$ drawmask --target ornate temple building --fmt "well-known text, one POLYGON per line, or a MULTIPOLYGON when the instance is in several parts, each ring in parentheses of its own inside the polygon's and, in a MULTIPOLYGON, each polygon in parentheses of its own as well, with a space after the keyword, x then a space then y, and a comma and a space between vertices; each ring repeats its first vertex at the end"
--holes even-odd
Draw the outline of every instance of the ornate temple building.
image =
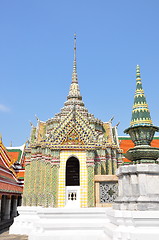
POLYGON ((23 197, 23 206, 67 207, 71 206, 82 207, 106 206, 113 202, 116 196, 117 184, 117 177, 114 175, 116 170, 122 163, 122 151, 119 146, 117 131, 116 127, 112 127, 111 121, 105 122, 95 118, 93 114, 89 113, 82 99, 78 82, 76 63, 76 35, 74 38, 74 55, 72 80, 66 102, 60 112, 50 119, 45 122, 38 120, 36 127, 32 126, 30 140, 27 149, 25 150, 26 158, 25 177, 23 197))
POLYGON ((11 148, 6 148, 3 143, 1 137, 0 140, 0 228, 1 230, 9 225, 6 224, 8 224, 12 221, 13 217, 17 216, 17 206, 21 206, 21 201, 23 189, 24 175, 24 151, 25 145, 15 148, 9 147, 11 148))
POLYGON ((85 107, 80 94, 77 77, 76 68, 76 40, 75 38, 74 57, 74 66, 73 70, 72 81, 67 99, 60 113, 53 118, 45 122, 38 121, 37 127, 32 127, 31 137, 29 145, 26 151, 26 167, 24 187, 23 205, 27 205, 17 208, 20 214, 15 220, 10 229, 10 234, 27 234, 31 240, 59 239, 68 240, 72 239, 85 240, 119 240, 123 239, 128 240, 147 240, 151 239, 155 240, 159 240, 159 228, 158 228, 159 216, 159 148, 154 147, 159 141, 159 139, 154 138, 155 132, 159 131, 159 127, 153 125, 151 118, 150 113, 142 85, 139 66, 137 64, 136 79, 136 88, 130 126, 123 132, 130 135, 130 138, 119 138, 119 143, 118 141, 116 128, 112 127, 111 122, 104 123, 95 118, 85 107), (124 151, 124 162, 128 165, 120 166, 122 162, 121 155, 121 145, 124 151), (110 206, 110 202, 114 202, 112 208, 100 207, 97 208, 93 206, 110 206), (79 207, 84 207, 85 209, 78 208, 73 209, 74 206, 79 207), (45 207, 35 207, 40 205, 45 207), (50 206, 54 206, 51 208, 46 208, 50 206), (116 191, 118 188, 118 195, 116 191))

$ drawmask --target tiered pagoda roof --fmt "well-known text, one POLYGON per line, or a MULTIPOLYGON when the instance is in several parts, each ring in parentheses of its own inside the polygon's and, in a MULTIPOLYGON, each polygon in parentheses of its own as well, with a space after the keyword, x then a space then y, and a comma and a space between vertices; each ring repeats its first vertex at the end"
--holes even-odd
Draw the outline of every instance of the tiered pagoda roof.
POLYGON ((11 158, 12 160, 13 158, 13 167, 15 171, 16 175, 16 176, 21 186, 23 186, 24 182, 25 163, 25 156, 24 152, 25 148, 25 144, 21 145, 23 146, 15 147, 8 147, 6 148, 8 153, 11 158))
POLYGON ((84 104, 83 100, 82 102, 82 97, 80 92, 80 88, 78 82, 77 68, 76 57, 76 35, 74 35, 74 56, 73 65, 72 80, 67 98, 67 100, 64 104, 64 107, 62 108, 60 113, 56 114, 54 118, 47 120, 50 121, 59 121, 63 120, 68 113, 73 110, 74 112, 78 111, 80 113, 90 121, 88 122, 97 122, 98 124, 102 124, 102 121, 98 120, 100 119, 95 118, 93 114, 88 113, 88 111, 84 104))
POLYGON ((35 145, 39 144, 45 146, 51 146, 51 148, 59 149, 70 148, 90 149, 95 148, 99 148, 99 146, 117 145, 112 132, 112 128, 111 121, 105 123, 100 120, 95 118, 93 114, 89 113, 82 99, 78 82, 77 70, 76 55, 76 35, 74 35, 74 53, 73 66, 72 79, 69 91, 66 102, 65 101, 64 106, 59 113, 55 114, 55 116, 45 122, 39 121, 37 127, 32 126, 32 131, 30 140, 31 144, 35 145))

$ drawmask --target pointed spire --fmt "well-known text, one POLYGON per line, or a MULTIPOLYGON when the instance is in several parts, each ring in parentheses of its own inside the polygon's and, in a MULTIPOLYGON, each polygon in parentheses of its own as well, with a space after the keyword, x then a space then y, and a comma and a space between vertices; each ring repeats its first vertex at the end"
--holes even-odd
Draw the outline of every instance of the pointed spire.
POLYGON ((131 127, 137 126, 140 125, 147 125, 151 126, 152 125, 152 121, 150 116, 150 112, 148 108, 148 103, 147 105, 146 99, 143 88, 142 89, 142 84, 140 74, 140 67, 141 66, 137 65, 136 70, 136 89, 134 99, 134 103, 133 107, 131 123, 130 122, 131 127))
POLYGON ((79 87, 77 74, 76 57, 76 34, 74 34, 74 55, 73 64, 72 81, 70 87, 68 97, 67 95, 67 100, 64 104, 64 106, 61 110, 61 114, 62 112, 63 116, 66 116, 66 114, 73 110, 73 114, 76 110, 81 112, 82 113, 87 114, 88 110, 85 108, 84 103, 82 100, 82 97, 80 93, 80 89, 79 87))
POLYGON ((73 67, 72 80, 72 84, 73 82, 78 83, 77 71, 76 60, 76 34, 74 34, 74 56, 73 67))
POLYGON ((72 81, 67 99, 72 99, 72 98, 76 99, 74 98, 81 100, 82 98, 80 94, 80 91, 78 83, 77 71, 76 60, 76 34, 74 34, 74 55, 73 66, 72 81))

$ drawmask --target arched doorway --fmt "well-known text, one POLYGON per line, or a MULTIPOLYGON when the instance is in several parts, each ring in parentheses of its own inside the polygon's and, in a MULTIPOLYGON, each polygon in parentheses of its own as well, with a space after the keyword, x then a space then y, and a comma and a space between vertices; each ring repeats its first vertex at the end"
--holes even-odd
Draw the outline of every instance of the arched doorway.
POLYGON ((78 159, 74 157, 71 157, 67 160, 66 165, 66 186, 79 186, 80 184, 80 173, 79 169, 80 171, 79 161, 78 159))
POLYGON ((66 207, 79 207, 80 205, 80 167, 79 160, 75 157, 71 157, 67 160, 66 165, 66 177, 65 181, 66 185, 66 207))

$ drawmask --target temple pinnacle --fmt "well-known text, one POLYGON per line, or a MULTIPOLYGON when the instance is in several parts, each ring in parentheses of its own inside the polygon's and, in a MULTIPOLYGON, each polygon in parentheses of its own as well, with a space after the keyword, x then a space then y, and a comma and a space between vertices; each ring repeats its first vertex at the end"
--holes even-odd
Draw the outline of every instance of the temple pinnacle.
POLYGON ((74 34, 74 55, 73 68, 72 79, 72 83, 78 83, 77 73, 76 58, 76 34, 74 34))
POLYGON ((136 70, 136 89, 134 99, 134 103, 133 107, 131 123, 130 122, 131 127, 137 126, 140 125, 144 125, 142 126, 148 125, 152 126, 152 121, 150 116, 150 112, 148 108, 148 103, 147 105, 146 99, 143 88, 142 87, 142 83, 140 75, 140 67, 141 66, 137 65, 136 70))
POLYGON ((76 32, 74 35, 74 60, 76 63, 76 32))
POLYGON ((81 100, 82 98, 80 94, 80 90, 79 88, 77 75, 76 60, 76 34, 74 34, 74 56, 73 65, 72 80, 70 88, 68 97, 66 98, 69 99, 73 99, 71 98, 76 99, 74 98, 81 100))

